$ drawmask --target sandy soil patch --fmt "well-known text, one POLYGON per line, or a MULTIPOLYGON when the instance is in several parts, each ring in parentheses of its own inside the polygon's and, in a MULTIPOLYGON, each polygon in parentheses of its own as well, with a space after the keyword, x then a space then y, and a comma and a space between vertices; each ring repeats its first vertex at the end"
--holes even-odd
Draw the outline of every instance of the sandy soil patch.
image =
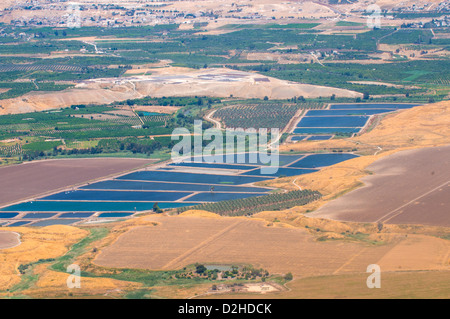
POLYGON ((0 143, 8 144, 13 143, 18 143, 21 141, 17 138, 12 138, 14 139, 10 139, 0 140, 0 143))
MULTIPOLYGON (((177 269, 197 262, 207 264, 248 264, 267 269, 271 274, 293 272, 295 281, 288 284, 288 291, 271 292, 265 296, 274 298, 297 295, 297 282, 308 280, 318 283, 324 275, 332 281, 338 281, 342 278, 348 279, 341 288, 348 293, 354 293, 355 284, 359 283, 367 291, 365 270, 369 264, 378 264, 382 267, 383 285, 392 286, 396 294, 405 282, 395 283, 405 271, 421 271, 438 270, 441 275, 448 275, 450 241, 426 235, 411 235, 412 229, 405 229, 403 233, 397 233, 401 228, 386 226, 385 232, 377 233, 375 224, 342 223, 300 216, 294 212, 269 212, 258 214, 256 218, 204 218, 210 214, 198 211, 191 211, 188 215, 171 217, 158 215, 152 215, 141 219, 155 224, 151 226, 136 225, 123 233, 109 245, 104 246, 94 260, 95 264, 104 267, 155 269, 177 269), (362 244, 346 241, 316 241, 314 236, 305 231, 305 224, 311 229, 316 227, 331 232, 373 232, 373 236, 381 238, 385 244, 378 245, 362 244), (270 220, 274 216, 283 221, 274 226, 267 227, 268 222, 260 219, 270 220), (393 271, 402 271, 394 275, 387 279, 393 271)), ((228 296, 238 297, 261 296, 262 285, 250 285, 237 294, 205 295, 212 285, 201 285, 186 289, 179 287, 155 287, 157 296, 185 298, 197 295, 201 297, 228 296)), ((304 291, 305 296, 314 295, 320 291, 308 285, 309 292, 304 291)), ((423 282, 411 279, 410 283, 417 285, 423 282)), ((430 293, 427 286, 423 286, 423 293, 430 293)), ((337 285, 332 289, 340 289, 337 285)), ((402 293, 409 292, 402 289, 402 293)))
POLYGON ((277 53, 267 52, 261 53, 253 52, 246 55, 246 59, 250 61, 275 61, 280 64, 297 63, 310 63, 311 55, 305 54, 299 54, 277 53))
POLYGON ((151 106, 133 106, 133 109, 138 112, 140 111, 153 113, 151 112, 157 113, 168 114, 172 114, 176 112, 180 109, 180 107, 170 106, 161 106, 153 105, 151 106))
POLYGON ((21 243, 20 239, 20 235, 18 233, 6 231, 0 231, 0 250, 5 249, 12 248, 17 246, 21 243))
MULTIPOLYGON (((258 21, 267 21, 273 24, 272 17, 283 20, 292 21, 292 19, 309 18, 334 17, 338 16, 338 12, 329 6, 311 1, 290 2, 267 0, 243 0, 239 2, 239 11, 236 10, 235 1, 231 0, 223 0, 219 2, 210 0, 202 1, 170 1, 170 10, 193 14, 197 16, 197 19, 188 20, 184 17, 176 18, 173 23, 182 23, 181 30, 187 30, 192 29, 194 22, 209 21, 211 26, 207 26, 213 29, 222 23, 242 23, 243 18, 254 17, 257 12, 259 18, 258 21), (231 16, 227 12, 233 10, 232 15, 236 18, 221 18, 212 22, 209 18, 202 18, 200 13, 209 12, 220 12, 224 16, 231 16)), ((21 10, 8 11, 3 17, 0 17, 4 22, 8 22, 12 19, 53 16, 61 13, 44 4, 44 10, 35 11, 21 10)), ((107 11, 103 10, 96 11, 94 11, 83 14, 99 16, 115 19, 111 10, 107 11)), ((132 6, 135 9, 145 7, 141 3, 126 1, 117 1, 116 4, 128 7, 132 6)), ((8 0, 0 5, 1 9, 8 7, 13 4, 13 0, 8 0)), ((147 19, 143 24, 149 25, 156 24, 154 19, 147 19)), ((77 3, 90 5, 93 1, 81 0, 77 3)), ((88 20, 83 23, 86 25, 96 25, 95 23, 88 20)), ((109 3, 104 1, 95 1, 98 3, 109 3)))
POLYGON ((106 111, 105 113, 109 114, 122 116, 129 117, 135 117, 136 115, 132 110, 128 109, 115 109, 111 111, 106 111))
POLYGON ((32 92, 21 97, 2 101, 3 109, 0 109, 0 114, 30 112, 36 110, 40 111, 55 108, 68 107, 72 105, 93 103, 104 104, 149 96, 157 97, 170 96, 199 96, 253 98, 263 98, 267 96, 273 99, 286 99, 298 96, 311 97, 330 96, 334 94, 338 97, 362 97, 361 93, 342 89, 291 82, 267 77, 268 81, 258 81, 262 76, 256 73, 242 72, 223 68, 217 69, 210 69, 194 70, 183 68, 160 68, 150 75, 139 75, 120 78, 101 79, 87 80, 73 88, 58 92, 32 92))
POLYGON ((173 299, 186 299, 195 296, 204 295, 212 286, 211 282, 206 284, 200 284, 187 287, 188 286, 179 286, 175 285, 165 286, 159 286, 153 287, 156 291, 152 293, 152 296, 155 297, 173 299))
MULTIPOLYGON (((318 18, 323 17, 336 16, 335 12, 327 6, 312 1, 292 2, 288 2, 268 0, 259 0, 255 1, 247 0, 239 1, 240 8, 240 12, 234 12, 233 15, 241 17, 252 15, 254 15, 256 11, 266 19, 270 19, 274 17, 277 19, 281 19, 285 17, 291 16, 295 18, 318 18)), ((198 12, 206 12, 219 10, 225 13, 226 12, 237 8, 231 4, 236 3, 232 0, 226 0, 219 2, 209 0, 204 1, 184 1, 174 2, 172 8, 175 8, 181 11, 198 12)), ((241 23, 242 19, 234 19, 235 23, 241 23)), ((218 20, 221 22, 222 18, 218 20)))
POLYGON ((187 217, 192 216, 190 217, 195 217, 212 218, 220 218, 221 216, 217 214, 200 210, 189 210, 180 214, 179 216, 187 217))
POLYGON ((12 5, 18 1, 16 0, 3 0, 0 5, 0 9, 2 9, 2 10, 12 5))
POLYGON ((123 74, 126 75, 148 75, 146 74, 151 73, 152 69, 148 68, 143 68, 139 69, 132 69, 128 70, 123 74))
POLYGON ((367 85, 376 85, 390 87, 399 88, 418 89, 418 87, 412 86, 397 85, 395 84, 383 82, 369 81, 349 81, 349 83, 367 85))

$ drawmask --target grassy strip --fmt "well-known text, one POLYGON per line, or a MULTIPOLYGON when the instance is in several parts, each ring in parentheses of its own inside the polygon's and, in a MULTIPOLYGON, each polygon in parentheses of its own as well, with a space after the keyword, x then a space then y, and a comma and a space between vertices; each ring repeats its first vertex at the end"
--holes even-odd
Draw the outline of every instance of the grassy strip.
POLYGON ((34 267, 40 264, 50 262, 55 260, 53 259, 40 259, 38 261, 26 264, 22 264, 18 267, 19 271, 21 274, 21 281, 10 289, 8 291, 11 293, 15 293, 23 291, 28 289, 33 285, 36 283, 39 278, 39 274, 34 274, 34 267))
POLYGON ((66 272, 67 267, 79 256, 85 252, 88 245, 105 237, 110 231, 106 228, 94 228, 90 230, 90 235, 86 237, 79 242, 73 245, 69 251, 63 256, 57 259, 55 263, 51 265, 50 269, 55 271, 66 272))

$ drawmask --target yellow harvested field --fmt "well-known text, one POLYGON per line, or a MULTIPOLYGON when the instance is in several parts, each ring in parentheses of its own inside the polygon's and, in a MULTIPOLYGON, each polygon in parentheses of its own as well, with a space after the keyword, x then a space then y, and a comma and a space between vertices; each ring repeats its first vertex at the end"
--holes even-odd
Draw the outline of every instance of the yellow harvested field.
MULTIPOLYGON (((425 230, 418 228, 402 228, 398 226, 386 226, 382 233, 377 232, 376 224, 343 223, 300 216, 293 212, 267 212, 259 214, 256 218, 203 218, 201 212, 192 211, 186 216, 166 216, 152 215, 143 219, 156 224, 156 227, 135 227, 122 234, 110 245, 104 247, 93 261, 95 265, 110 268, 132 268, 156 270, 167 270, 178 269, 195 263, 221 265, 241 264, 267 269, 271 274, 284 274, 291 272, 296 279, 310 277, 351 274, 355 276, 366 271, 368 264, 379 264, 384 272, 423 271, 435 270, 444 271, 450 270, 449 261, 450 241, 423 234, 411 235, 412 231, 423 232, 437 232, 436 228, 425 230), (344 232, 354 234, 366 233, 369 239, 365 243, 353 241, 337 236, 344 232), (317 241, 316 228, 320 230, 321 237, 334 240, 317 241), (274 217, 281 221, 268 223, 274 217), (306 225, 313 235, 306 230, 306 225)), ((179 287, 158 287, 161 296, 175 295, 183 298, 202 293, 200 287, 184 290, 179 287)))
POLYGON ((373 130, 356 138, 356 142, 366 143, 379 146, 385 149, 397 149, 407 147, 426 147, 444 145, 450 143, 450 101, 443 102, 421 106, 391 114, 386 116, 379 125, 373 130))
POLYGON ((203 284, 184 286, 173 285, 167 286, 158 286, 153 288, 156 290, 153 294, 152 292, 152 297, 156 298, 179 299, 186 299, 198 295, 202 295, 211 288, 211 283, 203 284))
POLYGON ((350 274, 331 276, 324 276, 294 279, 295 280, 287 284, 289 290, 270 294, 225 294, 202 296, 199 298, 222 298, 239 299, 243 298, 248 299, 281 298, 288 299, 292 298, 299 299, 323 299, 385 299, 398 298, 402 299, 417 298, 429 298, 446 299, 450 298, 450 271, 393 272, 385 272, 384 274, 382 269, 380 289, 368 289, 366 283, 367 278, 370 274, 366 273, 350 274))
POLYGON ((13 227, 9 230, 19 233, 21 236, 22 245, 13 248, 0 250, 0 290, 5 290, 20 282, 20 276, 17 269, 20 265, 38 261, 38 260, 43 259, 55 258, 61 256, 68 251, 69 247, 86 236, 89 232, 70 226, 49 226, 42 228, 13 227))
POLYGON ((33 297, 42 298, 43 295, 47 298, 54 297, 65 297, 69 296, 74 297, 91 296, 100 296, 108 298, 112 298, 131 290, 140 288, 142 284, 103 278, 97 278, 81 277, 80 284, 81 288, 71 289, 67 288, 67 280, 70 275, 71 274, 53 271, 48 269, 49 264, 39 264, 34 270, 34 272, 39 274, 39 279, 33 287, 22 292, 24 294, 33 297))
POLYGON ((220 218, 221 216, 217 214, 205 211, 197 210, 189 210, 180 214, 179 216, 188 217, 196 217, 213 218, 220 218))
MULTIPOLYGON (((25 242, 30 245, 29 249, 18 252, 9 248, 8 255, 0 255, 0 259, 5 261, 0 269, 4 276, 0 278, 0 291, 11 288, 15 284, 19 283, 21 279, 17 269, 18 266, 43 259, 56 258, 64 255, 70 246, 84 238, 89 232, 74 227, 66 226, 49 226, 38 230, 30 228, 14 228, 19 232, 24 233, 25 242), (39 241, 45 243, 40 245, 39 241), (39 249, 35 247, 39 244, 39 249), (29 243, 33 240, 32 245, 29 243)), ((32 273, 37 276, 37 280, 29 287, 19 293, 35 298, 50 297, 60 298, 75 297, 94 297, 109 298, 122 297, 127 292, 141 288, 142 284, 138 283, 99 277, 100 278, 81 277, 81 289, 67 289, 67 280, 70 274, 48 269, 50 263, 43 263, 35 266, 32 273)), ((133 227, 151 226, 156 224, 140 218, 136 218, 117 223, 111 224, 112 228, 110 232, 106 237, 87 246, 86 251, 72 263, 79 265, 83 271, 92 271, 92 266, 89 261, 94 258, 96 249, 110 244, 121 234, 133 227)), ((110 269, 100 269, 100 273, 109 273, 110 269)))
MULTIPOLYGON (((160 270, 180 269, 185 266, 196 263, 215 264, 248 264, 266 269, 271 273, 284 273, 291 272, 297 275, 306 276, 330 274, 338 270, 356 255, 361 255, 366 249, 365 245, 356 243, 329 241, 325 242, 319 242, 311 235, 303 229, 291 227, 267 227, 267 222, 245 218, 207 218, 175 216, 177 217, 151 216, 145 219, 159 224, 155 227, 136 227, 122 235, 111 245, 103 249, 94 261, 96 265, 105 267, 132 268, 160 270)), ((371 248, 369 255, 377 260, 393 247, 391 243, 371 248)), ((362 264, 353 267, 363 267, 370 260, 357 260, 362 264)))
POLYGON ((391 250, 376 263, 385 271, 401 271, 405 269, 412 270, 421 270, 425 269, 432 270, 449 270, 450 256, 450 241, 438 238, 420 235, 406 235, 409 237, 402 241, 391 250))

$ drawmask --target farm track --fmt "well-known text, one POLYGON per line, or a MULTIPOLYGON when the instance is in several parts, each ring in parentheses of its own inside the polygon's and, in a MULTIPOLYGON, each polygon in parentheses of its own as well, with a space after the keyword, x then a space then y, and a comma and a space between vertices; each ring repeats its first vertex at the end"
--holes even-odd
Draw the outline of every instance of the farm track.
POLYGON ((224 129, 222 127, 222 123, 220 121, 213 119, 213 117, 217 110, 213 110, 213 111, 209 113, 205 116, 205 120, 206 120, 214 124, 215 128, 220 130, 224 129))
POLYGON ((345 140, 349 141, 350 142, 355 143, 357 145, 364 145, 372 148, 376 148, 377 149, 373 155, 375 156, 379 153, 383 151, 383 148, 379 146, 376 146, 368 144, 363 142, 357 141, 355 141, 351 139, 346 138, 345 140))
POLYGON ((306 113, 307 113, 307 110, 301 109, 299 109, 296 113, 295 115, 287 125, 283 131, 282 130, 281 134, 286 133, 293 133, 293 132, 298 124, 306 113))
POLYGON ((224 229, 210 237, 206 239, 194 247, 168 263, 164 265, 162 269, 177 269, 183 266, 186 259, 207 246, 222 237, 227 233, 234 229, 238 226, 246 222, 246 221, 242 220, 238 220, 224 229))
POLYGON ((300 191, 302 190, 301 186, 296 183, 296 182, 298 178, 299 177, 295 178, 292 182, 293 185, 297 187, 300 191))
POLYGON ((207 264, 228 264, 251 265, 267 269, 270 273, 283 274, 290 272, 298 276, 313 276, 328 274, 335 272, 354 272, 370 264, 369 259, 379 260, 392 246, 386 245, 370 248, 370 254, 362 252, 365 247, 355 243, 333 242, 318 242, 307 232, 301 228, 268 227, 265 221, 243 218, 206 218, 191 216, 180 216, 172 217, 151 215, 145 219, 159 224, 155 227, 137 227, 120 236, 112 245, 102 250, 93 262, 100 266, 125 268, 132 267, 140 269, 165 270, 178 269, 197 262, 207 264), (173 238, 169 242, 163 238, 173 238))
POLYGON ((386 223, 400 215, 406 212, 402 210, 402 209, 412 204, 429 195, 443 188, 445 188, 445 186, 449 186, 450 180, 449 180, 434 188, 415 198, 388 213, 377 220, 375 221, 378 222, 386 223))

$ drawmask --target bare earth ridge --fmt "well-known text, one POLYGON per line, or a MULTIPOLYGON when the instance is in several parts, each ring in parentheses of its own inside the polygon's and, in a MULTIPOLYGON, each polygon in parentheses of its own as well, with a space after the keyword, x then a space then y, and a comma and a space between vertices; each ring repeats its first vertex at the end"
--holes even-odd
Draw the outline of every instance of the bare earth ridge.
POLYGON ((15 247, 19 245, 20 243, 20 235, 14 232, 4 231, 0 231, 0 250, 15 247))
POLYGON ((58 92, 32 92, 20 97, 4 100, 0 109, 0 114, 21 113, 68 107, 81 104, 109 104, 116 101, 123 101, 129 99, 137 99, 146 96, 158 97, 169 96, 201 96, 222 97, 226 98, 232 96, 240 98, 263 98, 267 96, 272 99, 287 99, 302 95, 307 98, 327 97, 334 94, 338 97, 362 97, 361 93, 343 89, 292 82, 266 77, 258 74, 232 70, 224 68, 197 70, 183 68, 171 67, 152 70, 152 75, 139 75, 120 78, 107 78, 87 80, 80 83, 74 88, 58 92), (258 81, 264 77, 265 81, 258 81))

